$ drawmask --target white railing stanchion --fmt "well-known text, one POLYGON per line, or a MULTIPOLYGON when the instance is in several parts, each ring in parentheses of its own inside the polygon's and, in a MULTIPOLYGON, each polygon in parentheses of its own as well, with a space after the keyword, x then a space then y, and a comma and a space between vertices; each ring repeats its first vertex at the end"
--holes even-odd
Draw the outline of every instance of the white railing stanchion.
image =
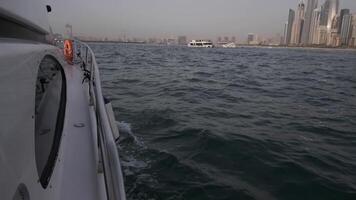
POLYGON ((81 44, 81 46, 84 46, 86 50, 85 61, 87 66, 90 67, 90 73, 89 90, 91 98, 95 111, 97 120, 97 124, 98 130, 97 130, 99 141, 99 147, 101 152, 106 186, 107 196, 109 200, 126 200, 126 196, 124 187, 122 171, 119 156, 118 150, 113 136, 112 131, 105 106, 104 98, 102 92, 99 70, 96 61, 94 53, 88 45, 79 41, 74 41, 81 44), (87 65, 90 59, 90 66, 87 65))

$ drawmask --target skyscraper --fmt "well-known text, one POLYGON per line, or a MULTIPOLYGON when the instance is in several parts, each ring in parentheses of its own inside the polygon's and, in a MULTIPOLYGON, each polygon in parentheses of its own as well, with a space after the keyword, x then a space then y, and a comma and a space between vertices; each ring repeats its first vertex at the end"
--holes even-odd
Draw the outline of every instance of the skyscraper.
POLYGON ((343 17, 342 21, 341 34, 341 43, 344 45, 348 45, 350 37, 351 31, 352 19, 352 15, 350 14, 345 14, 343 17))
POLYGON ((330 2, 329 1, 325 1, 325 3, 321 5, 320 16, 320 21, 319 26, 317 30, 317 34, 318 38, 316 43, 314 44, 322 45, 326 45, 327 43, 327 28, 328 18, 329 6, 330 2))
POLYGON ((185 36, 178 36, 177 41, 179 45, 187 45, 187 37, 185 36))
POLYGON ((300 44, 301 40, 301 36, 303 28, 304 21, 305 5, 302 0, 298 5, 297 13, 295 17, 294 23, 293 24, 291 40, 291 44, 297 45, 300 44))
POLYGON ((312 16, 314 9, 316 9, 318 4, 318 0, 307 0, 305 12, 304 23, 301 38, 301 43, 304 44, 309 44, 310 30, 312 18, 312 16))
POLYGON ((295 17, 295 11, 291 9, 289 9, 289 12, 288 21, 286 25, 287 25, 285 33, 285 44, 288 45, 291 43, 291 38, 293 25, 295 17))
POLYGON ((320 22, 320 26, 327 26, 328 20, 329 5, 329 1, 327 1, 322 5, 321 6, 320 22))
POLYGON ((315 8, 312 14, 311 24, 310 27, 309 44, 319 44, 319 35, 320 31, 319 30, 320 18, 321 12, 321 8, 317 8, 316 10, 315 8))
POLYGON ((336 31, 337 34, 337 32, 340 20, 340 15, 337 15, 333 18, 332 23, 331 29, 335 29, 333 30, 336 31))
POLYGON ((284 26, 283 39, 281 44, 286 45, 288 45, 287 40, 287 36, 288 26, 288 22, 286 22, 284 26))
POLYGON ((320 39, 320 44, 324 44, 331 45, 332 39, 332 32, 334 32, 336 31, 331 29, 333 28, 332 26, 333 22, 337 16, 339 8, 339 0, 325 0, 325 2, 322 6, 321 8, 320 25, 321 32, 319 33, 321 34, 320 39), (326 34, 324 38, 324 36, 325 32, 326 34))
POLYGON ((324 4, 322 5, 321 12, 321 18, 320 25, 324 25, 327 26, 328 29, 331 29, 332 22, 334 18, 337 14, 339 9, 339 0, 325 0, 324 4))
POLYGON ((350 14, 350 10, 348 9, 341 9, 340 14, 338 26, 338 31, 339 35, 341 32, 342 22, 344 15, 349 14, 350 14))
POLYGON ((321 45, 326 45, 327 43, 328 35, 327 26, 322 25, 322 26, 320 25, 318 29, 318 35, 319 39, 318 44, 321 45))
POLYGON ((247 43, 250 44, 254 44, 255 40, 256 42, 256 38, 255 34, 251 33, 249 33, 248 36, 247 43))
POLYGON ((328 10, 327 25, 328 30, 330 30, 332 27, 332 22, 334 18, 335 16, 336 18, 339 8, 339 0, 326 0, 325 4, 329 5, 328 6, 328 10))
MULTIPOLYGON (((332 32, 336 32, 335 31, 331 29, 333 28, 332 26, 334 18, 338 16, 337 15, 339 10, 339 0, 326 0, 326 1, 328 4, 328 9, 327 32, 327 45, 331 45, 332 41, 332 32)), ((336 31, 337 33, 337 30, 336 31)))
POLYGON ((350 37, 350 41, 349 45, 352 47, 356 47, 356 15, 353 15, 352 20, 352 29, 351 33, 352 32, 350 37))

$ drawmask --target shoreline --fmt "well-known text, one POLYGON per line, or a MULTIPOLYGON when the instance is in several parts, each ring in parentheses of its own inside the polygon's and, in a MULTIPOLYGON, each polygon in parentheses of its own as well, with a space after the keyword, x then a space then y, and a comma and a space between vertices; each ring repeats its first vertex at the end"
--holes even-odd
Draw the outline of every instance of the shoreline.
POLYGON ((309 46, 311 47, 306 46, 302 47, 292 46, 274 46, 254 45, 255 46, 247 45, 237 45, 236 48, 271 48, 288 49, 307 49, 324 50, 345 50, 356 51, 356 48, 345 48, 339 47, 341 48, 331 47, 315 47, 309 46))
MULTIPOLYGON (((238 48, 269 48, 288 49, 307 49, 314 50, 312 49, 319 50, 335 50, 352 51, 356 51, 356 48, 334 47, 320 47, 306 46, 302 47, 294 46, 290 46, 262 45, 235 45, 237 46, 231 49, 238 48)), ((175 45, 177 44, 172 45, 162 44, 156 43, 136 42, 132 42, 112 41, 85 41, 83 42, 94 43, 112 43, 129 44, 133 44, 152 45, 173 46, 186 46, 184 45, 175 45)), ((213 47, 216 48, 225 48, 223 47, 213 47)))

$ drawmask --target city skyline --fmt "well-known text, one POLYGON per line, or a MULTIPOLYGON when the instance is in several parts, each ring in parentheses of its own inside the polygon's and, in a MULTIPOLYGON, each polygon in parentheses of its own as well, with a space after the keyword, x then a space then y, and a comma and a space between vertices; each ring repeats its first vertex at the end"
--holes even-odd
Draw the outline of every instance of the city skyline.
POLYGON ((293 46, 319 46, 338 47, 343 46, 356 47, 356 37, 354 37, 354 32, 356 32, 355 25, 356 14, 352 14, 349 9, 346 8, 340 9, 340 0, 325 0, 319 5, 318 0, 300 0, 296 10, 290 9, 287 23, 286 23, 284 31, 284 45, 293 46))
MULTIPOLYGON (((246 39, 248 33, 253 33, 267 37, 271 37, 278 33, 283 34, 283 25, 286 20, 287 16, 286 10, 293 7, 297 4, 298 0, 273 0, 268 2, 268 6, 263 0, 243 0, 238 2, 231 0, 221 1, 205 0, 207 1, 198 0, 193 2, 186 0, 177 1, 177 0, 166 1, 160 0, 155 0, 143 2, 136 0, 105 0, 99 4, 93 0, 85 1, 85 5, 81 0, 72 3, 67 0, 60 1, 48 0, 48 3, 53 6, 53 11, 50 15, 50 20, 54 32, 65 33, 65 24, 70 23, 73 27, 73 31, 75 35, 81 35, 97 37, 118 38, 119 36, 152 38, 153 37, 169 37, 183 35, 190 37, 209 38, 214 38, 227 35, 231 37, 234 36, 240 40, 246 39), (92 14, 89 16, 83 16, 80 12, 83 8, 83 4, 86 11, 92 14), (66 6, 71 3, 71 7, 66 6)), ((352 10, 356 10, 356 2, 353 0, 343 0, 341 5, 352 10)))

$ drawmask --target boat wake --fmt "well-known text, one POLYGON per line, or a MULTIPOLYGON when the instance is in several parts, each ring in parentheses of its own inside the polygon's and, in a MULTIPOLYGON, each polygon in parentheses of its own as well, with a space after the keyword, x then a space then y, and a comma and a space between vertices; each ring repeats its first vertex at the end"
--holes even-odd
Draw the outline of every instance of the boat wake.
POLYGON ((120 137, 118 142, 120 143, 127 140, 132 141, 137 145, 141 147, 143 147, 145 146, 143 142, 134 135, 131 128, 131 124, 123 121, 120 122, 116 121, 117 126, 120 134, 120 137))

